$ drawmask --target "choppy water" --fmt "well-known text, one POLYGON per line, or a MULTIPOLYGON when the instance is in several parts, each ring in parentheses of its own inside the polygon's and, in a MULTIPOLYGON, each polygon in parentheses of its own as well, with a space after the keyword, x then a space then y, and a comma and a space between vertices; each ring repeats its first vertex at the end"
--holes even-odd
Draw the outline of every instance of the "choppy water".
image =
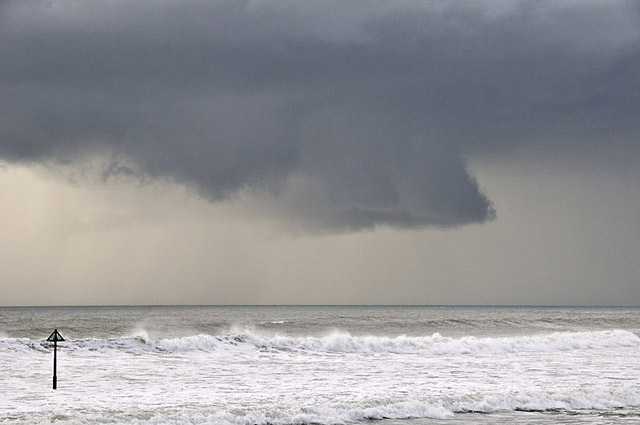
POLYGON ((66 308, 0 308, 0 422, 8 424, 56 423, 61 424, 336 424, 381 420, 381 425, 530 423, 640 423, 640 308, 502 308, 480 307, 70 307, 66 308), (56 327, 66 340, 58 345, 58 390, 51 390, 53 349, 45 339, 56 327))

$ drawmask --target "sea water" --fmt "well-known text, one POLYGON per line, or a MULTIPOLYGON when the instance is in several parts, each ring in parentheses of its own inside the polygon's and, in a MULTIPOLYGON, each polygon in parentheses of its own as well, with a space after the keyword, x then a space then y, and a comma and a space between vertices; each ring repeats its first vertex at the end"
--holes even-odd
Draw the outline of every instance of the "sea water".
POLYGON ((21 424, 355 424, 379 420, 380 425, 461 424, 640 423, 640 308, 374 307, 280 307, 175 307, 40 307, 0 308, 0 424, 21 424), (65 339, 57 348, 57 390, 52 390, 53 344, 45 341, 55 327, 65 339))

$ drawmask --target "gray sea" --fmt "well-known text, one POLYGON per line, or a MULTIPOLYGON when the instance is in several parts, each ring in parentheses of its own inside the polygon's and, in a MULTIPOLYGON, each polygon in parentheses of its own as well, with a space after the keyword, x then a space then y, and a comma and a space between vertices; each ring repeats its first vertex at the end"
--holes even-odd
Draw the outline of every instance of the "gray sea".
POLYGON ((0 307, 0 423, 5 424, 352 424, 408 425, 429 424, 579 424, 640 423, 640 308, 317 306, 163 306, 151 307, 0 307), (45 341, 55 328, 65 340, 57 344, 57 390, 52 390, 53 344, 45 341))

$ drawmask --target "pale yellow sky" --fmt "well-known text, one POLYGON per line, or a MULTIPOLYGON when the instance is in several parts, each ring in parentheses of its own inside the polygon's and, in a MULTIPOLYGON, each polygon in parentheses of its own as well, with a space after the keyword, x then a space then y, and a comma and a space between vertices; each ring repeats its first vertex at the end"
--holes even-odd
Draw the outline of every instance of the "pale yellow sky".
POLYGON ((637 172, 609 174, 567 170, 563 163, 541 169, 534 163, 524 166, 516 161, 508 164, 473 163, 471 169, 498 212, 496 221, 446 230, 433 228, 400 230, 383 227, 370 231, 342 234, 301 234, 256 209, 256 203, 246 200, 211 204, 182 187, 162 182, 147 182, 75 183, 46 169, 5 164, 0 171, 1 243, 0 293, 1 305, 201 304, 553 304, 640 305, 640 217, 637 172))

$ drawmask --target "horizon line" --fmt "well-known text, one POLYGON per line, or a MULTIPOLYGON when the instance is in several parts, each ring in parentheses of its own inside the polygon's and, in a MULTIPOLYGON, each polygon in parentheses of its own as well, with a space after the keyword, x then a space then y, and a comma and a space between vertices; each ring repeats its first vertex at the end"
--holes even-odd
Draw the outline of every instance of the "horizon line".
POLYGON ((88 308, 129 307, 133 308, 148 307, 476 307, 499 308, 604 308, 640 308, 640 305, 629 305, 563 304, 79 304, 75 305, 0 305, 0 308, 88 308))

